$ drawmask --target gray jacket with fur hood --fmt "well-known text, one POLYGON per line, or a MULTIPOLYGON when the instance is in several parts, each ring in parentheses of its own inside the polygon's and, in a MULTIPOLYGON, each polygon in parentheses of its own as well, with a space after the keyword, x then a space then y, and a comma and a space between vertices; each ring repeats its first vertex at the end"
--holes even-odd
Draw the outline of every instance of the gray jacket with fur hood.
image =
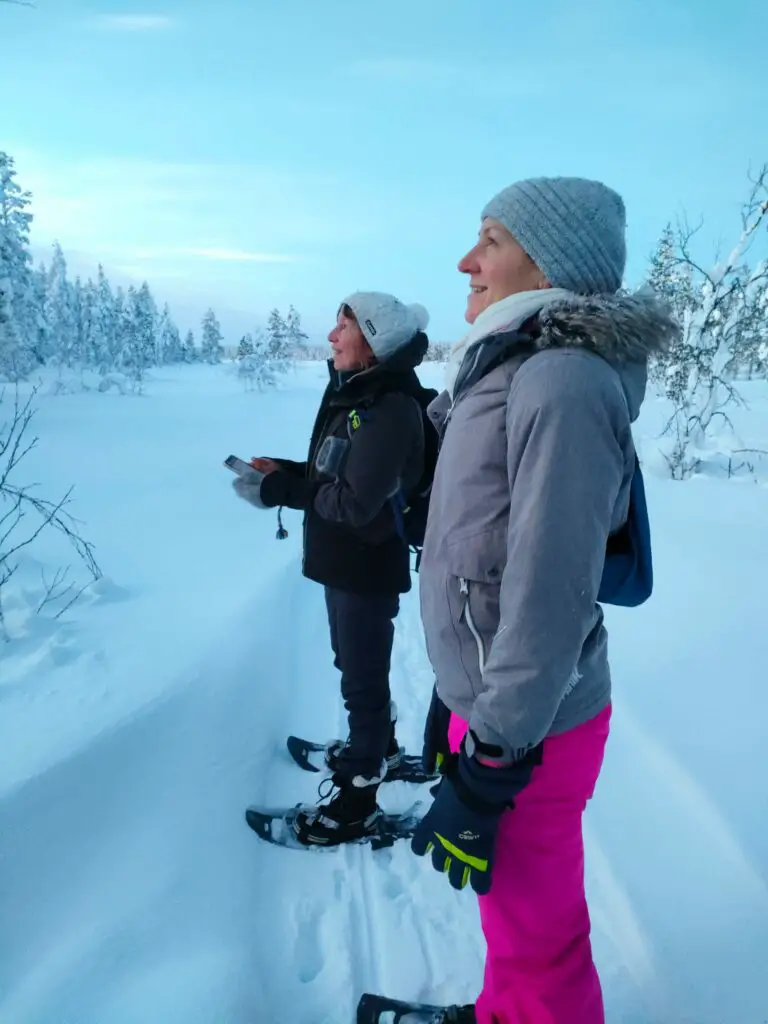
POLYGON ((429 414, 443 435, 433 486, 420 572, 420 596, 427 647, 441 701, 468 722, 481 742, 502 748, 501 761, 515 760, 546 737, 574 728, 600 712, 610 700, 611 688, 603 614, 597 602, 608 536, 626 520, 635 453, 631 429, 645 395, 648 354, 667 346, 679 328, 669 314, 648 295, 577 298, 552 305, 540 313, 533 334, 505 331, 481 339, 466 350, 451 399, 447 391, 433 401, 429 414))

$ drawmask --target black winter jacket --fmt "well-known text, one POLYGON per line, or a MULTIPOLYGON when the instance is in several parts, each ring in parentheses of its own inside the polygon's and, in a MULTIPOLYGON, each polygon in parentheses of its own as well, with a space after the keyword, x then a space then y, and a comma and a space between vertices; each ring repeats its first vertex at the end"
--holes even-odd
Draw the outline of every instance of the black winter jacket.
POLYGON ((329 360, 330 381, 323 396, 311 436, 307 462, 276 459, 281 469, 266 476, 259 491, 265 506, 285 506, 305 511, 302 568, 305 577, 329 587, 365 595, 406 593, 411 587, 409 547, 398 533, 391 499, 402 489, 407 492, 419 482, 424 468, 424 424, 416 397, 422 388, 414 369, 423 359, 429 341, 421 332, 388 360, 361 372, 340 375, 329 360), (328 450, 328 438, 335 438, 336 452, 343 451, 341 465, 327 468, 322 457, 328 450))

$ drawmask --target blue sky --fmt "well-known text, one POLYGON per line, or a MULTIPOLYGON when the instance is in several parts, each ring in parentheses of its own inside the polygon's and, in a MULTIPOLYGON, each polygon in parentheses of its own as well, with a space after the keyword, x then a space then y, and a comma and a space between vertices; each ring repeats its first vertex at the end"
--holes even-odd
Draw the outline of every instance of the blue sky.
POLYGON ((700 240, 704 257, 733 240, 749 169, 768 159, 768 78, 763 51, 768 34, 768 6, 761 0, 728 5, 689 0, 553 0, 539 8, 506 0, 477 5, 466 0, 220 0, 133 4, 76 0, 37 0, 36 10, 0 4, 0 147, 15 155, 20 182, 34 191, 34 241, 40 250, 57 237, 77 270, 87 271, 100 259, 117 281, 145 277, 185 323, 211 303, 233 334, 293 301, 317 339, 331 326, 339 300, 358 287, 392 291, 431 310, 430 335, 444 341, 462 334, 466 285, 455 265, 477 233, 479 210, 495 191, 517 178, 537 174, 578 174, 601 178, 623 193, 628 211, 629 283, 637 281, 664 222, 684 212, 706 222, 700 240))

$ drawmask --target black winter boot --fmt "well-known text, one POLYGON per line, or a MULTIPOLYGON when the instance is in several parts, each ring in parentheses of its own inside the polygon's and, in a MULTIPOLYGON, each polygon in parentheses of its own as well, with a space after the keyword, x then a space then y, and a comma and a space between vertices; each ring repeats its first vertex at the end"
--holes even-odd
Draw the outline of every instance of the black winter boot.
POLYGON ((331 846, 354 842, 376 833, 380 811, 377 802, 377 792, 380 779, 367 780, 359 776, 351 779, 335 774, 330 778, 335 792, 322 796, 323 783, 320 788, 321 799, 328 799, 328 803, 302 809, 296 815, 294 827, 298 840, 305 845, 320 845, 331 846))
POLYGON ((451 1007, 447 1009, 443 1024, 476 1024, 476 1017, 474 1004, 451 1007))
MULTIPOLYGON (((385 755, 387 773, 393 772, 401 763, 404 750, 399 745, 396 738, 397 707, 394 702, 390 700, 390 734, 388 746, 385 755)), ((328 769, 333 773, 344 771, 345 752, 349 746, 350 740, 333 740, 326 744, 325 751, 325 762, 328 769)))

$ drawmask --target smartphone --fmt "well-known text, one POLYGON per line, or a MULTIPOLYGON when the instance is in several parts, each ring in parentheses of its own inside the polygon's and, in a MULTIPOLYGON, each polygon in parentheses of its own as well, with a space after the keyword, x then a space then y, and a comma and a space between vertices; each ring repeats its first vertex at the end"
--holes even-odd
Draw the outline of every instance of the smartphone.
POLYGON ((233 455, 229 455, 224 461, 224 465, 238 475, 247 475, 255 472, 254 467, 247 462, 233 455))

